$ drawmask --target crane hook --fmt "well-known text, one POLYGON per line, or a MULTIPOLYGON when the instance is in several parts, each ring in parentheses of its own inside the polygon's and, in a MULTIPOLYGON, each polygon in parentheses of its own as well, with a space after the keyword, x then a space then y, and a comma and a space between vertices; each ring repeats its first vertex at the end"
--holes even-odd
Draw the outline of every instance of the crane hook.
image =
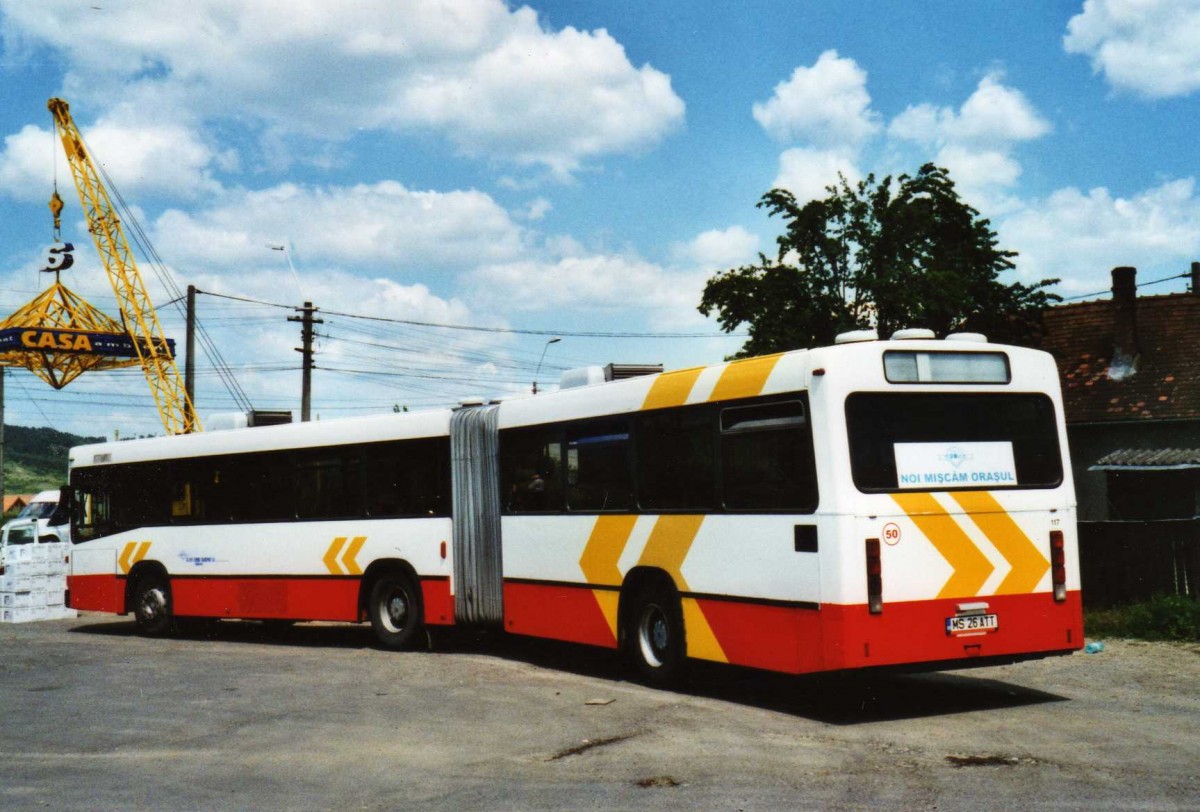
POLYGON ((56 186, 48 205, 52 213, 53 219, 53 233, 55 242, 61 242, 61 211, 65 208, 56 186))

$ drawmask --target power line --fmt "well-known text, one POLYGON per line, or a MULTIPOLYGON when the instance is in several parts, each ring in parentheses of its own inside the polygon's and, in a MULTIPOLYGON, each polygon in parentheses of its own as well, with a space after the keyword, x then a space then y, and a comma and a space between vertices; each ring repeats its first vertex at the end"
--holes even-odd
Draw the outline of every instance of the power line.
MULTIPOLYGON (((749 336, 743 333, 673 333, 578 331, 551 329, 533 329, 490 327, 474 325, 461 325, 373 316, 321 309, 324 315, 422 327, 491 333, 543 336, 565 336, 587 338, 689 339, 706 338, 742 337, 749 336)), ((295 306, 249 298, 197 290, 197 293, 216 297, 291 310, 295 306)))
MULTIPOLYGON (((1191 278, 1190 272, 1166 277, 1156 280, 1136 284, 1134 289, 1155 285, 1174 280, 1191 278)), ((1092 293, 1062 298, 1062 302, 1076 301, 1082 299, 1097 297, 1111 294, 1111 290, 1103 290, 1092 293)))

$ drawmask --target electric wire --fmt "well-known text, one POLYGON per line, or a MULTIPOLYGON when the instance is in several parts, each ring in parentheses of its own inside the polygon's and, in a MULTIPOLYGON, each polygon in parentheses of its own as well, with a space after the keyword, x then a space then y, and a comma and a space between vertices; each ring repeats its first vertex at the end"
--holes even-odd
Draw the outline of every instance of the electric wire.
MULTIPOLYGON (((175 281, 171 273, 146 234, 101 162, 93 161, 113 197, 132 239, 151 266, 160 282, 173 298, 172 302, 177 311, 181 308, 180 301, 186 297, 175 281)), ((195 334, 204 351, 216 368, 220 369, 222 382, 241 408, 247 411, 253 408, 251 402, 229 368, 217 344, 211 337, 201 321, 195 318, 195 334)), ((85 139, 84 145, 88 153, 93 154, 85 139)))

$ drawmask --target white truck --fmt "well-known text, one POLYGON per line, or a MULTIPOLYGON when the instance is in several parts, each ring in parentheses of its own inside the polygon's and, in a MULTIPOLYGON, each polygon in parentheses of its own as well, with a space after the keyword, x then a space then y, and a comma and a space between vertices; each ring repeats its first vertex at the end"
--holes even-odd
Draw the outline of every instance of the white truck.
POLYGON ((0 536, 0 546, 33 542, 46 543, 69 541, 69 525, 65 502, 60 504, 60 490, 46 490, 39 493, 20 511, 16 517, 4 525, 3 532, 0 536))

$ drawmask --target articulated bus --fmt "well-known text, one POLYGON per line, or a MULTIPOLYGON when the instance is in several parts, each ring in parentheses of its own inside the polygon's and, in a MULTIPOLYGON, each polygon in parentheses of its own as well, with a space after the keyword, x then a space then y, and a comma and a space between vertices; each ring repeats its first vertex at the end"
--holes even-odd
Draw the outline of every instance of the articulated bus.
POLYGON ((165 634, 189 618, 369 622, 384 647, 412 646, 428 625, 484 625, 517 634, 621 649, 644 680, 667 682, 692 658, 792 673, 885 667, 956 668, 1072 653, 1083 645, 1074 497, 1056 366, 1050 355, 961 333, 936 341, 928 331, 906 331, 888 340, 848 333, 832 346, 609 381, 599 367, 566 373, 559 391, 434 411, 253 428, 82 446, 71 451, 73 569, 68 604, 77 609, 133 615, 144 633, 165 634))

